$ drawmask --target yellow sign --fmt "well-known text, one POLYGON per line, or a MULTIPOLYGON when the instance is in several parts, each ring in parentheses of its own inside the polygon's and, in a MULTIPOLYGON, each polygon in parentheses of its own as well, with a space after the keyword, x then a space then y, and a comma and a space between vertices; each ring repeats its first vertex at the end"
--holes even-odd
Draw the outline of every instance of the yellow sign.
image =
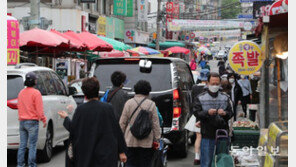
POLYGON ((273 123, 272 123, 269 128, 268 137, 268 141, 267 146, 268 150, 272 153, 274 153, 274 149, 276 149, 276 139, 278 135, 281 131, 277 125, 273 123))
POLYGON ((261 50, 259 46, 255 43, 250 41, 242 41, 237 43, 230 49, 228 57, 229 63, 232 69, 237 73, 243 75, 250 75, 258 71, 261 67, 263 63, 262 58, 261 50))
POLYGON ((274 159, 270 154, 266 154, 264 165, 264 167, 274 167, 274 159))
POLYGON ((98 30, 97 34, 102 36, 106 36, 106 17, 104 17, 100 16, 98 20, 98 30))

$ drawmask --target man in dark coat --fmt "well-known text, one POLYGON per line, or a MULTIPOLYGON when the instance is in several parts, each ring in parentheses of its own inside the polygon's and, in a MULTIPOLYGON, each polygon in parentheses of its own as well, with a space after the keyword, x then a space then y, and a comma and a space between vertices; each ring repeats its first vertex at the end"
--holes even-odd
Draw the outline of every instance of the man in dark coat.
MULTIPOLYGON (((93 77, 91 78, 87 78, 83 80, 82 87, 83 92, 86 97, 88 102, 78 106, 76 110, 72 120, 70 124, 70 142, 72 143, 73 153, 73 166, 78 167, 116 167, 118 162, 118 158, 125 163, 126 159, 125 153, 127 150, 126 144, 118 122, 115 117, 112 105, 106 103, 100 102, 98 98, 99 84, 98 80, 93 77)), ((66 117, 65 112, 58 112, 64 118, 66 117)), ((65 121, 70 121, 69 119, 65 119, 65 121)))
POLYGON ((228 121, 233 115, 232 110, 232 103, 228 95, 219 91, 220 85, 221 80, 218 73, 211 73, 208 77, 208 90, 202 93, 196 98, 194 98, 193 115, 194 113, 195 117, 201 121, 201 134, 202 138, 201 143, 201 167, 211 167, 211 164, 213 157, 215 145, 216 129, 222 129, 229 130, 228 121))
POLYGON ((107 102, 108 101, 113 106, 116 118, 117 118, 118 121, 118 123, 120 118, 125 104, 129 98, 127 92, 122 89, 126 80, 126 76, 123 72, 117 71, 115 71, 111 76, 111 81, 113 85, 108 94, 107 102))

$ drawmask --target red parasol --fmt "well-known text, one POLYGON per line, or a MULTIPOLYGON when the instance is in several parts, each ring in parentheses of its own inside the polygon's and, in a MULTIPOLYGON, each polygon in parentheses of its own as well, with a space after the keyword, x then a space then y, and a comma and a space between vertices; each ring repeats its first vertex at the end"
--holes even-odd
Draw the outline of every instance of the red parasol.
POLYGON ((69 47, 69 40, 65 39, 65 38, 58 35, 49 31, 46 31, 38 28, 34 28, 34 29, 27 31, 24 32, 20 34, 20 45, 21 47, 25 46, 30 47, 69 47))
POLYGON ((85 44, 80 40, 76 38, 74 38, 66 34, 60 33, 60 32, 53 29, 51 29, 51 32, 56 34, 64 38, 65 38, 70 41, 70 49, 76 51, 82 51, 87 50, 87 48, 86 44, 85 44))
POLYGON ((87 45, 90 50, 97 51, 109 51, 113 50, 113 46, 110 44, 99 38, 95 35, 88 32, 83 32, 76 35, 87 45))
POLYGON ((165 50, 166 51, 171 51, 173 53, 180 53, 189 54, 190 52, 190 50, 182 47, 176 46, 174 47, 172 47, 165 50))

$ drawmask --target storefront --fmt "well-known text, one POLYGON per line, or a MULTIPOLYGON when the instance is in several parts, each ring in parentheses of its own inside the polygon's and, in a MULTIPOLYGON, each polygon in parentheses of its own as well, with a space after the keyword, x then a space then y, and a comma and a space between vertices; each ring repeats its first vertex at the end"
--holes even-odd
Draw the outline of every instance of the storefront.
POLYGON ((145 32, 137 30, 132 29, 129 29, 125 30, 124 38, 124 42, 128 44, 129 44, 134 47, 146 45, 149 43, 149 33, 147 32, 145 32))

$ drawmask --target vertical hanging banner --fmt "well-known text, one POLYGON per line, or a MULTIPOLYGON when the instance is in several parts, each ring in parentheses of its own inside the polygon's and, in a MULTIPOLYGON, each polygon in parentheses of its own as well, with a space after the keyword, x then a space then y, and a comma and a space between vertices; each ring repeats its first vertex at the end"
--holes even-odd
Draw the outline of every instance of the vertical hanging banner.
POLYGON ((133 0, 127 0, 127 15, 125 16, 129 17, 133 17, 133 0))
POLYGON ((228 56, 229 64, 234 71, 239 74, 246 75, 250 75, 256 72, 261 68, 262 64, 262 56, 260 47, 255 43, 251 41, 243 41, 236 43, 231 49, 228 56))
MULTIPOLYGON (((167 2, 166 5, 166 14, 167 12, 166 19, 166 28, 170 22, 171 24, 171 20, 173 19, 173 14, 175 10, 174 7, 174 2, 167 2)), ((172 32, 168 31, 167 27, 166 29, 166 39, 172 39, 172 32)))
POLYGON ((124 29, 125 31, 124 26, 124 21, 120 19, 116 18, 114 18, 114 25, 116 25, 115 28, 115 38, 122 39, 124 39, 124 34, 125 32, 124 29))
POLYGON ((19 25, 18 21, 14 17, 8 16, 7 17, 7 65, 15 65, 19 63, 20 63, 19 45, 19 25))
POLYGON ((148 0, 138 0, 138 21, 141 22, 147 22, 148 6, 148 0))
POLYGON ((112 17, 107 17, 106 20, 106 37, 114 39, 115 35, 114 36, 114 32, 115 28, 114 30, 115 25, 114 27, 114 22, 112 17))
POLYGON ((106 17, 100 16, 98 20, 98 30, 97 34, 101 36, 106 36, 106 17))
POLYGON ((127 15, 127 0, 114 0, 114 15, 118 15, 125 16, 127 15))

